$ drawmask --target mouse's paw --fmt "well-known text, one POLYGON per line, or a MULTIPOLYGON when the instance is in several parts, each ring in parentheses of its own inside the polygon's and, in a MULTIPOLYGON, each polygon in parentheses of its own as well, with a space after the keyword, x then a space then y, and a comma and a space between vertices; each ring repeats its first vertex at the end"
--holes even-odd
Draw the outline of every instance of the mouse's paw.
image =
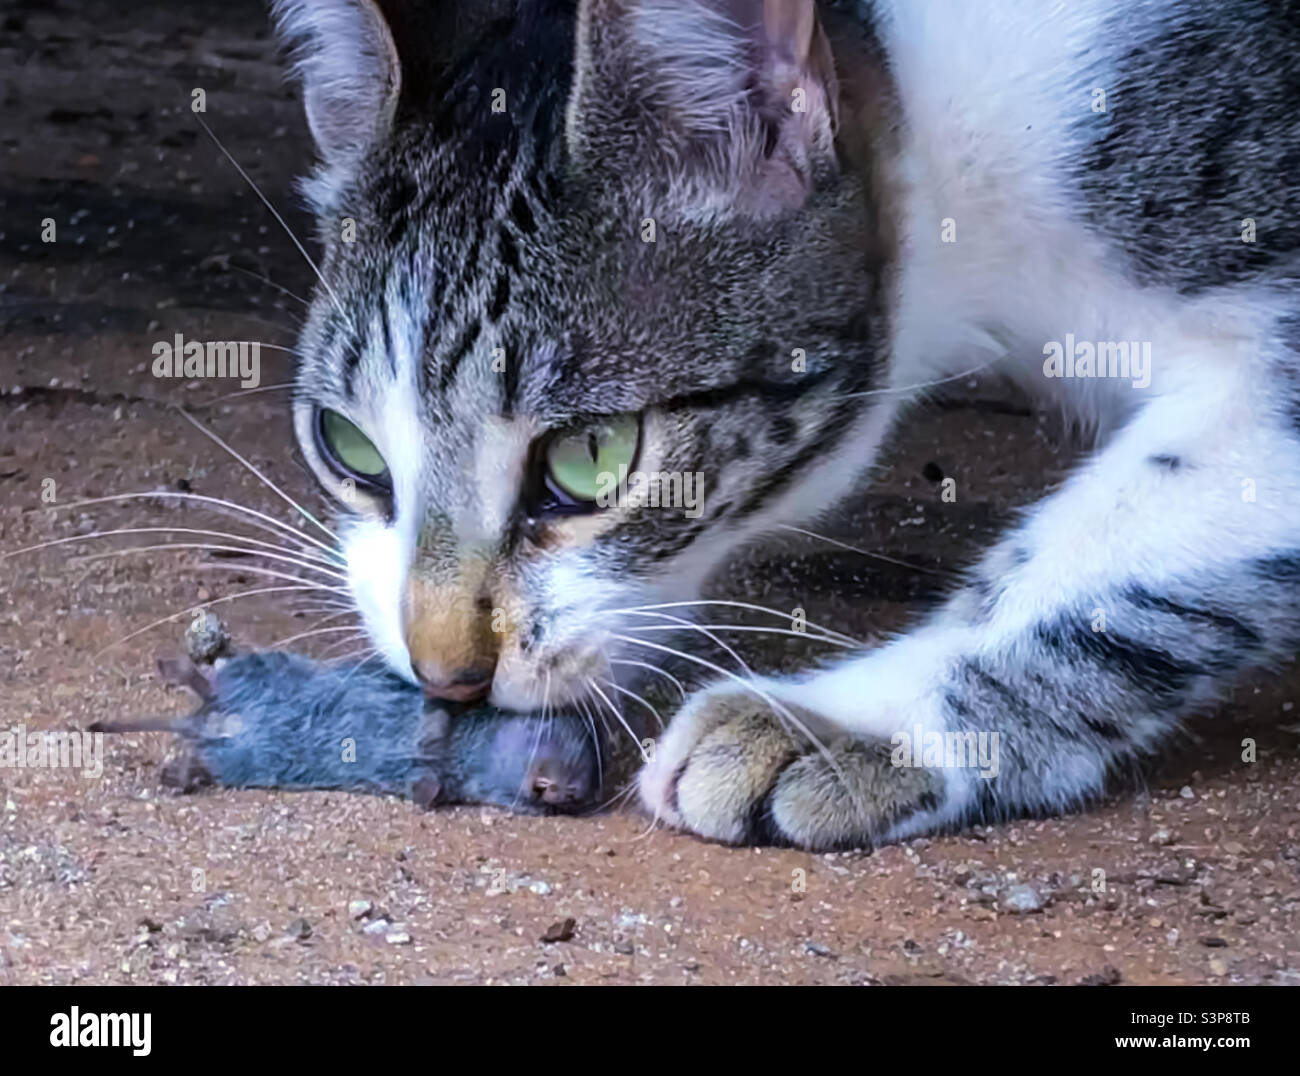
POLYGON ((945 796, 944 775, 931 769, 895 765, 896 754, 890 740, 848 731, 791 701, 789 687, 770 702, 751 691, 726 685, 696 694, 676 716, 639 777, 640 795, 645 808, 672 825, 725 843, 789 845, 816 850, 874 846, 899 837, 900 827, 940 808, 945 796))

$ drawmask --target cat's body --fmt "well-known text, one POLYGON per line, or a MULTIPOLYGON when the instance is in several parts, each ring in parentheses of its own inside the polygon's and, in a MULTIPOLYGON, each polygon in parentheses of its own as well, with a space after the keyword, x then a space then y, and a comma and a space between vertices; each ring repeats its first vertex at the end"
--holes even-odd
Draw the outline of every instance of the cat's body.
POLYGON ((1300 383, 1300 5, 1289 0, 1101 0, 821 4, 790 0, 594 0, 530 4, 474 37, 460 66, 410 92, 393 73, 413 63, 363 0, 330 0, 331 23, 305 3, 281 2, 282 21, 302 49, 309 110, 327 165, 313 185, 327 243, 326 280, 306 335, 298 429, 310 460, 335 484, 315 427, 320 407, 347 413, 388 463, 348 534, 350 574, 376 643, 436 694, 487 689, 499 705, 521 709, 600 691, 610 659, 654 660, 635 624, 658 602, 689 599, 726 552, 774 525, 811 519, 856 484, 918 388, 993 365, 1098 434, 1099 450, 984 558, 942 609, 899 641, 801 678, 724 684, 687 701, 641 776, 642 801, 661 818, 709 837, 824 847, 871 844, 985 817, 1072 807, 1100 793, 1108 776, 1154 752, 1240 669, 1291 653, 1300 639, 1300 383), (702 516, 622 505, 598 509, 555 492, 554 439, 588 429, 593 466, 618 444, 607 416, 636 415, 639 469, 705 473, 710 495, 702 516), (997 737, 998 776, 964 765, 898 765, 900 733, 997 737), (349 214, 360 224, 355 248, 331 237, 332 221, 349 214), (1091 354, 1109 376, 1060 376, 1091 354), (373 43, 345 78, 344 41, 373 43))

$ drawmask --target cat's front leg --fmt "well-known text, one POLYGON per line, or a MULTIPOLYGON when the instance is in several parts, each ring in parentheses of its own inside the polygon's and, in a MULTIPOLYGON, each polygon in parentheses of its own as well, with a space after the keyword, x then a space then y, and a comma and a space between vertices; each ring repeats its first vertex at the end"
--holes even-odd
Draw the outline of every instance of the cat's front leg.
POLYGON ((966 585, 929 622, 895 643, 804 678, 714 687, 687 702, 641 776, 641 798, 651 813, 680 828, 727 842, 792 844, 817 849, 872 845, 986 818, 1066 810, 1102 793, 1107 779, 1156 751, 1190 710, 1210 699, 1240 669, 1292 651, 1297 642, 1296 596, 1300 583, 1300 451, 1292 431, 1243 383, 1237 389, 1154 399, 1116 439, 991 551, 966 585), (791 730, 794 723, 809 726, 811 738, 791 730))

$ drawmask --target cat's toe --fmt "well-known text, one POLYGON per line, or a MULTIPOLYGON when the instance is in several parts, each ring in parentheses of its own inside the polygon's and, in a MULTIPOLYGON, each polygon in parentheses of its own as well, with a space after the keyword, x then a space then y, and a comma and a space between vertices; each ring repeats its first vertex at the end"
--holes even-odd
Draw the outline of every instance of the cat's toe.
POLYGON ((717 691, 704 694, 674 719, 673 726, 640 777, 641 795, 646 807, 665 822, 707 838, 734 844, 776 844, 823 850, 850 847, 870 847, 886 839, 892 826, 915 812, 934 809, 942 794, 940 779, 932 770, 894 766, 889 743, 858 739, 830 731, 819 717, 792 705, 780 716, 761 699, 743 692, 717 691), (817 738, 792 727, 791 715, 817 738))

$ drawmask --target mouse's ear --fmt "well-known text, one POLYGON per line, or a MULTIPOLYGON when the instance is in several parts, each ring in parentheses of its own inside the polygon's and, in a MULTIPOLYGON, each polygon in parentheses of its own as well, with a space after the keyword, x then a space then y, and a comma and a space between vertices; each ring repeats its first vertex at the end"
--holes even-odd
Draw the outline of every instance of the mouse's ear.
POLYGON ((182 657, 161 657, 157 659, 157 666, 160 674, 165 682, 191 690, 202 700, 206 702, 211 701, 215 696, 215 688, 213 683, 195 664, 187 655, 182 657))

